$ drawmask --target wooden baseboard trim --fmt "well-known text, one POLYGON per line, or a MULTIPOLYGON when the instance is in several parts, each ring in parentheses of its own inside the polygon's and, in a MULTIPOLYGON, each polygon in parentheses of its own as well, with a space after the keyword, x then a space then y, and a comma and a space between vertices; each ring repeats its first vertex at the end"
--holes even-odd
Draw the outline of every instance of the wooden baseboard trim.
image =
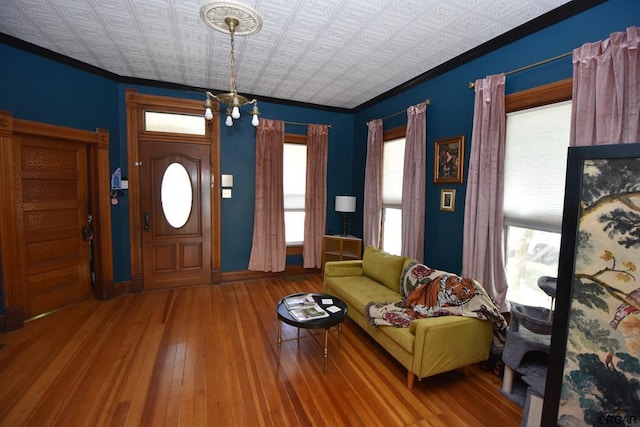
POLYGON ((14 330, 22 328, 24 325, 24 315, 22 307, 11 307, 9 308, 5 308, 4 313, 0 317, 0 333, 8 332, 14 330))
POLYGON ((220 269, 212 269, 211 274, 211 284, 218 284, 222 283, 223 279, 222 273, 220 269))
MULTIPOLYGON (((211 276, 215 280, 214 284, 226 283, 291 275, 310 274, 320 273, 322 270, 315 268, 305 268, 301 265, 286 266, 285 271, 279 272, 262 272, 245 270, 226 272, 216 272, 211 276)), ((11 307, 5 309, 4 314, 0 315, 0 333, 3 333, 24 327, 23 311, 22 307, 11 307)), ((133 279, 129 281, 119 282, 109 286, 109 299, 128 293, 138 293, 143 291, 140 285, 142 281, 133 279)))
POLYGON ((305 268, 301 265, 286 266, 284 271, 280 272, 264 272, 244 270, 236 271, 222 272, 222 283, 259 279, 299 274, 307 274, 320 273, 321 270, 316 268, 305 268))
POLYGON ((123 281, 125 282, 120 282, 115 284, 113 288, 113 291, 114 297, 124 294, 131 293, 135 293, 135 292, 132 281, 123 281))
POLYGON ((129 282, 129 292, 138 293, 142 292, 144 291, 143 280, 141 276, 136 276, 131 278, 129 282))

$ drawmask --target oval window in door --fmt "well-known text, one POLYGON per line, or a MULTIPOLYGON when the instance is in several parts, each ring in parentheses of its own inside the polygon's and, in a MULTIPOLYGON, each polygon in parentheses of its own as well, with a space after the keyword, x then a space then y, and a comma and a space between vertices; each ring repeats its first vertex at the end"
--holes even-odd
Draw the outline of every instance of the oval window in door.
POLYGON ((168 223, 175 228, 180 228, 184 226, 189 219, 192 207, 193 193, 191 182, 188 172, 180 163, 173 162, 168 166, 163 175, 161 183, 161 200, 163 212, 168 223))

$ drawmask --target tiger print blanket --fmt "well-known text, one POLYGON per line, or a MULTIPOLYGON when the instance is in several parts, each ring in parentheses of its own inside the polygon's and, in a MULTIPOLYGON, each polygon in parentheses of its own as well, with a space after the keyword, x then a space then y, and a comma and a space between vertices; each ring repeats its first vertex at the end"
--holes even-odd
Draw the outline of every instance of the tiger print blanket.
POLYGON ((452 315, 476 318, 493 321, 499 329, 504 329, 507 325, 506 321, 491 298, 477 281, 430 268, 414 261, 408 265, 403 272, 401 282, 402 301, 398 303, 380 303, 370 302, 366 307, 366 313, 370 323, 373 327, 383 325, 401 327, 408 327, 411 321, 418 318, 452 315))

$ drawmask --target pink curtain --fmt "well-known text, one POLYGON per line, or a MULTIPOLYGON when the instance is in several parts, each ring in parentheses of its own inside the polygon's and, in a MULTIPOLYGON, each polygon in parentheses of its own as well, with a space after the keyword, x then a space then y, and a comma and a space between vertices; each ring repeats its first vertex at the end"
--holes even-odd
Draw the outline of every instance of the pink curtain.
POLYGON ((640 37, 640 27, 630 27, 624 32, 613 33, 608 40, 585 44, 573 51, 573 95, 572 124, 570 145, 574 146, 640 142, 640 57, 639 53, 640 37))
POLYGON ((254 221, 252 245, 249 263, 249 270, 270 272, 276 272, 285 270, 286 256, 284 217, 283 171, 284 122, 262 118, 256 132, 256 164, 254 221))
POLYGON ((462 276, 477 279, 496 301, 502 312, 510 311, 506 300, 507 282, 504 266, 503 233, 503 203, 505 136, 505 75, 494 75, 475 82, 475 92, 474 116, 464 217, 463 252, 462 276))
POLYGON ((426 102, 407 108, 408 122, 406 136, 403 175, 402 200, 402 255, 410 257, 422 262, 424 249, 425 198, 426 174, 425 160, 426 152, 426 102))
POLYGON ((303 268, 322 268, 322 238, 325 228, 327 201, 327 169, 328 147, 328 136, 329 126, 310 124, 307 130, 307 164, 305 198, 305 214, 303 256, 303 268))
POLYGON ((365 173, 363 211, 363 242, 364 246, 371 245, 375 247, 379 247, 380 239, 382 208, 382 165, 383 143, 383 123, 382 119, 376 119, 368 122, 368 130, 367 151, 365 173))

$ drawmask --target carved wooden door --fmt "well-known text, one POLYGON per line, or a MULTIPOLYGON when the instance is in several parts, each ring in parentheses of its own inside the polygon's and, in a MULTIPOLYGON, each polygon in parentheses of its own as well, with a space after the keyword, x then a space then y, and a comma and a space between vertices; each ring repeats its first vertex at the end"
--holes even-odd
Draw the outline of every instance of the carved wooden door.
POLYGON ((140 140, 140 170, 143 254, 143 277, 145 289, 155 289, 200 284, 211 283, 211 230, 210 175, 210 145, 140 140))
POLYGON ((25 317, 28 318, 92 297, 90 262, 90 231, 88 227, 88 195, 87 148, 85 144, 59 139, 35 137, 22 137, 20 142, 21 172, 20 188, 18 192, 18 202, 22 212, 22 221, 17 225, 24 240, 22 259, 25 265, 25 282, 22 287, 25 317))

